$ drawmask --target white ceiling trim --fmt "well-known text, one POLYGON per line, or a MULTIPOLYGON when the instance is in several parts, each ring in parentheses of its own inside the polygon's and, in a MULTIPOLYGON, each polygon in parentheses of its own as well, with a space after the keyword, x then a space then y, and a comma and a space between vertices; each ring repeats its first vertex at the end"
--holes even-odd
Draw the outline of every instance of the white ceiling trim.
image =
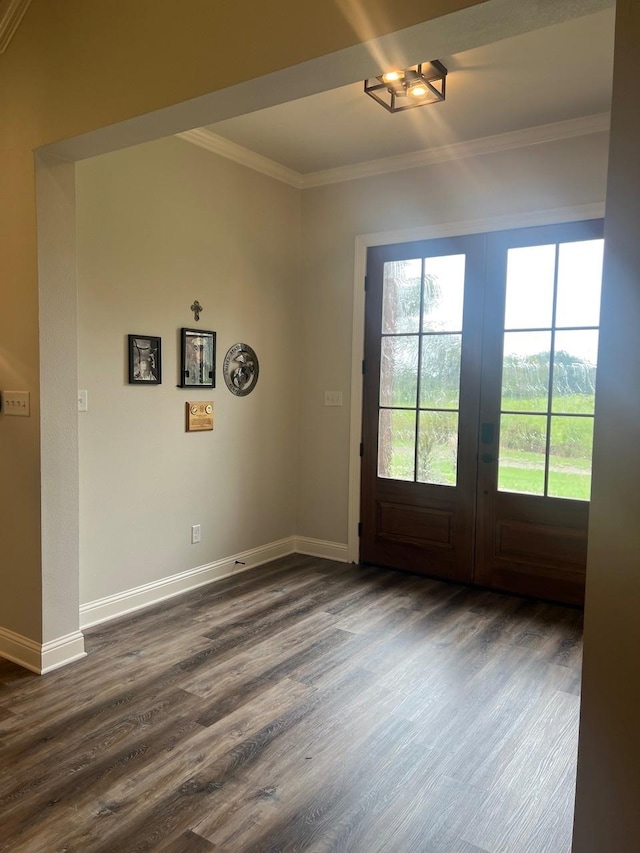
POLYGON ((385 158, 304 174, 300 173, 205 129, 193 130, 178 134, 180 138, 297 188, 304 189, 391 173, 444 162, 491 154, 503 151, 608 131, 610 124, 610 113, 601 113, 476 139, 385 158))
POLYGON ((601 132, 609 130, 610 120, 609 112, 500 134, 409 153, 311 173, 304 175, 304 187, 307 188, 385 174, 450 161, 491 154, 507 150, 601 132))
POLYGON ((300 189, 304 188, 304 176, 299 173, 249 149, 226 139, 205 129, 196 129, 177 134, 177 137, 273 178, 300 189))
POLYGON ((31 0, 3 0, 0 4, 0 54, 5 52, 22 19, 30 4, 31 0))

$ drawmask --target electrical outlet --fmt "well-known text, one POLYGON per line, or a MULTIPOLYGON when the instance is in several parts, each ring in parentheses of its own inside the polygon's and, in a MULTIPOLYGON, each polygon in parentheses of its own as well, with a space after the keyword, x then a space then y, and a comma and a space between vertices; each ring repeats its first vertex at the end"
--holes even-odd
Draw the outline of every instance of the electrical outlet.
POLYGON ((191 544, 195 544, 200 543, 201 539, 201 524, 196 524, 191 527, 191 544))

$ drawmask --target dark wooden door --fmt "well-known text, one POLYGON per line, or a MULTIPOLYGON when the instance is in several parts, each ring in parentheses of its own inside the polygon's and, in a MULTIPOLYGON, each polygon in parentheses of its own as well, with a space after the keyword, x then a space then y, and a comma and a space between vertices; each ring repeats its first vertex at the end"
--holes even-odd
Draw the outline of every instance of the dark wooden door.
POLYGON ((363 407, 363 451, 361 505, 361 560, 424 574, 468 582, 472 581, 476 493, 484 239, 473 236, 374 248, 368 254, 363 407))
POLYGON ((478 584, 575 604, 583 603, 585 581, 601 275, 603 245, 601 220, 566 225, 496 233, 488 239, 481 400, 478 493, 478 516, 475 577, 478 584))
POLYGON ((602 250, 602 222, 591 222, 373 248, 368 254, 365 335, 360 561, 572 603, 581 603, 584 594, 596 353, 602 250))

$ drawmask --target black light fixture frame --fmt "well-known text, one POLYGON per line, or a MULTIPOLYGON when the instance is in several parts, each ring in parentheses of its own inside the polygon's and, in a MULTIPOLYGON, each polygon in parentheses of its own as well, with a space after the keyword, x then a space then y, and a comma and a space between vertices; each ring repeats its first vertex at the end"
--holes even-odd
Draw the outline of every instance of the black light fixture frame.
POLYGON ((417 107, 444 101, 446 96, 446 86, 447 68, 438 60, 432 60, 402 70, 402 75, 399 80, 385 82, 382 75, 364 80, 364 91, 387 110, 392 113, 403 111, 417 107), (417 84, 423 84, 427 89, 427 94, 421 97, 412 98, 408 93, 411 87, 417 84))

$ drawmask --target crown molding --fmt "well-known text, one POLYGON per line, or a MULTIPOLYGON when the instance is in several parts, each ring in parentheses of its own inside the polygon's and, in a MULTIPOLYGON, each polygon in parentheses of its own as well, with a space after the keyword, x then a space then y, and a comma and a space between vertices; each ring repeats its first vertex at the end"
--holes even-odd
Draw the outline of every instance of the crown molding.
POLYGON ((299 173, 249 149, 228 140, 208 130, 202 128, 188 131, 177 134, 179 138, 259 172, 296 188, 300 189, 304 188, 304 176, 299 173))
POLYGON ((0 54, 5 52, 32 0, 1 0, 0 5, 0 54))
POLYGON ((496 153, 508 150, 608 131, 610 124, 610 113, 602 113, 533 127, 409 153, 311 173, 304 175, 304 188, 308 188, 386 174, 440 163, 496 153))
POLYGON ((610 126, 610 113, 600 113, 593 115, 547 124, 524 129, 385 158, 366 161, 356 164, 303 174, 282 165, 205 129, 193 130, 178 134, 180 138, 297 188, 304 189, 382 175, 445 162, 475 157, 520 148, 608 131, 610 126))

